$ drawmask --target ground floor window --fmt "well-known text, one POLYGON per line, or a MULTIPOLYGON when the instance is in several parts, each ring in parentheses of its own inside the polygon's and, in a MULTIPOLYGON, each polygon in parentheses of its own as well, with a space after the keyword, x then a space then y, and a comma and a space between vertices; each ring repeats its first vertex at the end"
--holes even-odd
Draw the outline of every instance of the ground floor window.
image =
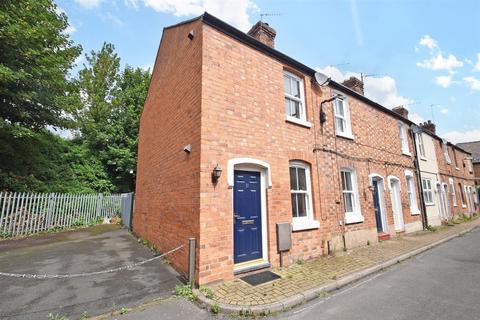
POLYGON ((341 176, 342 188, 345 216, 346 223, 354 223, 363 221, 363 217, 361 213, 360 204, 358 194, 357 182, 356 178, 356 174, 354 170, 349 168, 345 168, 341 170, 341 176))
POLYGON ((418 214, 419 212, 416 193, 415 191, 414 180, 412 175, 408 175, 406 176, 407 188, 407 192, 409 203, 411 214, 418 214))
POLYGON ((306 163, 299 161, 290 161, 289 165, 290 177, 291 203, 292 207, 293 229, 295 230, 318 228, 319 224, 313 217, 312 197, 310 173, 310 166, 306 163))
POLYGON ((432 187, 431 180, 427 178, 423 178, 425 179, 422 179, 422 186, 425 203, 427 205, 433 205, 434 203, 433 196, 433 192, 432 187))

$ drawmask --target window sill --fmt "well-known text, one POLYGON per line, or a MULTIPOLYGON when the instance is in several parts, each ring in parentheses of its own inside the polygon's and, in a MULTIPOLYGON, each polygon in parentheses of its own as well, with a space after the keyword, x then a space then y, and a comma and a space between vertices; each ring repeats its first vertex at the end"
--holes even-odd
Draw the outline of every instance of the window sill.
POLYGON ((434 203, 425 203, 426 206, 433 206, 436 204, 434 203))
POLYGON ((311 128, 312 126, 312 124, 310 122, 293 117, 287 115, 285 121, 291 123, 302 126, 307 128, 311 128))
POLYGON ((462 208, 467 208, 467 206, 466 205, 462 205, 462 208))
POLYGON ((353 134, 346 134, 348 133, 342 134, 344 133, 338 133, 337 131, 336 135, 339 137, 346 138, 344 139, 354 140, 354 138, 353 134))
POLYGON ((427 161, 428 159, 426 157, 422 156, 419 158, 424 161, 427 161))
POLYGON ((305 219, 300 219, 300 221, 293 219, 292 226, 292 231, 299 231, 306 230, 317 229, 321 226, 320 225, 319 221, 315 220, 305 219))
POLYGON ((414 216, 420 215, 420 213, 419 209, 416 209, 411 211, 411 215, 414 216))
POLYGON ((406 151, 402 151, 402 153, 403 155, 411 157, 412 155, 410 152, 406 151))
POLYGON ((363 215, 359 214, 350 214, 352 215, 346 214, 345 219, 345 224, 349 224, 360 223, 364 222, 364 218, 363 215))
POLYGON ((457 166, 455 169, 455 170, 459 171, 460 170, 457 166))

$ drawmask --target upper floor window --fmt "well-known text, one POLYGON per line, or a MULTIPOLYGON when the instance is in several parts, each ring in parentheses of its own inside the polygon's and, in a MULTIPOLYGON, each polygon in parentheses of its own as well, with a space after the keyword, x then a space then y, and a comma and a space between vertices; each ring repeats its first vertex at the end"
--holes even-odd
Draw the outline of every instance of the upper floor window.
POLYGON ((423 179, 422 180, 422 185, 424 200, 426 205, 432 205, 434 204, 433 197, 433 191, 431 181, 430 179, 425 178, 423 179))
POLYGON ((310 166, 306 163, 298 161, 290 161, 289 165, 290 175, 291 203, 292 207, 293 227, 294 230, 317 228, 319 227, 318 221, 313 221, 312 194, 311 189, 310 170, 310 166))
POLYGON ((418 208, 417 197, 414 184, 413 173, 409 172, 406 172, 407 192, 411 214, 414 215, 419 214, 420 212, 418 208))
POLYGON ((285 97, 286 111, 287 119, 306 121, 306 115, 304 93, 304 84, 303 79, 289 72, 284 71, 284 83, 285 97))
POLYGON ((398 123, 399 129, 399 134, 401 142, 402 149, 402 153, 408 155, 410 155, 408 139, 407 133, 405 127, 402 122, 400 122, 398 123))
POLYGON ((445 140, 444 142, 443 140, 442 145, 443 151, 446 162, 449 164, 451 163, 451 161, 448 150, 448 146, 445 140))
POLYGON ((349 138, 353 138, 351 127, 350 116, 348 101, 347 97, 341 96, 334 100, 334 107, 335 125, 336 133, 337 135, 349 138))
POLYGON ((467 158, 466 160, 468 169, 471 174, 473 171, 473 167, 472 160, 471 158, 467 158))
POLYGON ((457 159, 457 155, 456 154, 455 149, 452 148, 453 157, 455 166, 456 169, 459 170, 457 159))
POLYGON ((344 202, 345 218, 345 223, 356 223, 364 221, 361 211, 358 193, 356 173, 353 169, 345 168, 341 170, 341 177, 343 198, 344 202))
POLYGON ((421 157, 425 158, 426 157, 425 150, 424 142, 422 133, 417 133, 415 136, 417 141, 418 149, 421 157))

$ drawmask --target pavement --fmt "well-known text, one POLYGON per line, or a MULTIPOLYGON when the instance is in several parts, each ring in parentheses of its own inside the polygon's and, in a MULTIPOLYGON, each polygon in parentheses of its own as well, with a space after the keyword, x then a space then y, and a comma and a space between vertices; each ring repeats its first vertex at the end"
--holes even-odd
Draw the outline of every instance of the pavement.
POLYGON ((273 272, 281 276, 280 279, 256 286, 252 286, 238 278, 233 280, 225 281, 208 286, 213 294, 210 300, 198 292, 200 301, 210 307, 217 303, 221 311, 226 312, 237 313, 242 310, 261 315, 265 313, 276 312, 303 303, 316 297, 324 291, 329 292, 374 272, 417 254, 433 245, 446 240, 480 225, 480 219, 475 218, 471 221, 456 225, 439 227, 438 232, 422 231, 393 238, 391 240, 353 249, 333 257, 320 257, 306 262, 302 261, 284 268, 272 268, 273 272))
MULTIPOLYGON (((311 319, 320 320, 325 319, 348 320, 377 319, 400 319, 447 320, 478 319, 480 314, 480 305, 477 300, 480 289, 480 228, 474 230, 403 262, 330 293, 282 313, 267 317, 269 319, 311 319)), ((181 298, 172 298, 144 308, 139 308, 124 315, 101 318, 124 320, 149 320, 160 319, 164 320, 183 319, 203 320, 210 319, 232 319, 227 315, 214 315, 181 298)))
MULTIPOLYGON (((31 279, 0 276, 0 319, 47 319, 49 314, 66 316, 70 319, 77 319, 86 314, 91 316, 108 313, 113 309, 136 306, 157 298, 170 297, 177 282, 178 274, 161 260, 154 260, 135 269, 86 277, 65 279, 31 279)), ((153 257, 152 252, 137 241, 137 239, 126 230, 117 225, 102 225, 73 231, 48 234, 21 239, 0 241, 0 271, 13 273, 66 274, 92 272, 121 266, 153 257)))

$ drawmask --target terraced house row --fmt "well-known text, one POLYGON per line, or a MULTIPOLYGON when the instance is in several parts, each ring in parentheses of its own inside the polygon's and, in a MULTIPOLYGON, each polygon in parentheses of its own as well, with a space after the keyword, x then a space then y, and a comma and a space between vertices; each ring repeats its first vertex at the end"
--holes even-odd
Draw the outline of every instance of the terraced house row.
MULTIPOLYGON (((207 13, 199 17, 164 29, 143 114, 141 120, 134 225, 135 232, 165 252, 194 237, 197 241, 196 258, 196 281, 200 284, 231 278, 238 274, 329 254, 439 224, 456 215, 474 213, 478 205, 475 200, 471 155, 462 149, 437 137, 433 123, 416 125, 408 119, 408 111, 401 107, 389 109, 365 97, 362 82, 354 77, 338 84, 274 48, 275 29, 260 21, 246 34, 207 13)), ((186 274, 188 265, 186 250, 180 250, 171 257, 172 266, 186 274)))

